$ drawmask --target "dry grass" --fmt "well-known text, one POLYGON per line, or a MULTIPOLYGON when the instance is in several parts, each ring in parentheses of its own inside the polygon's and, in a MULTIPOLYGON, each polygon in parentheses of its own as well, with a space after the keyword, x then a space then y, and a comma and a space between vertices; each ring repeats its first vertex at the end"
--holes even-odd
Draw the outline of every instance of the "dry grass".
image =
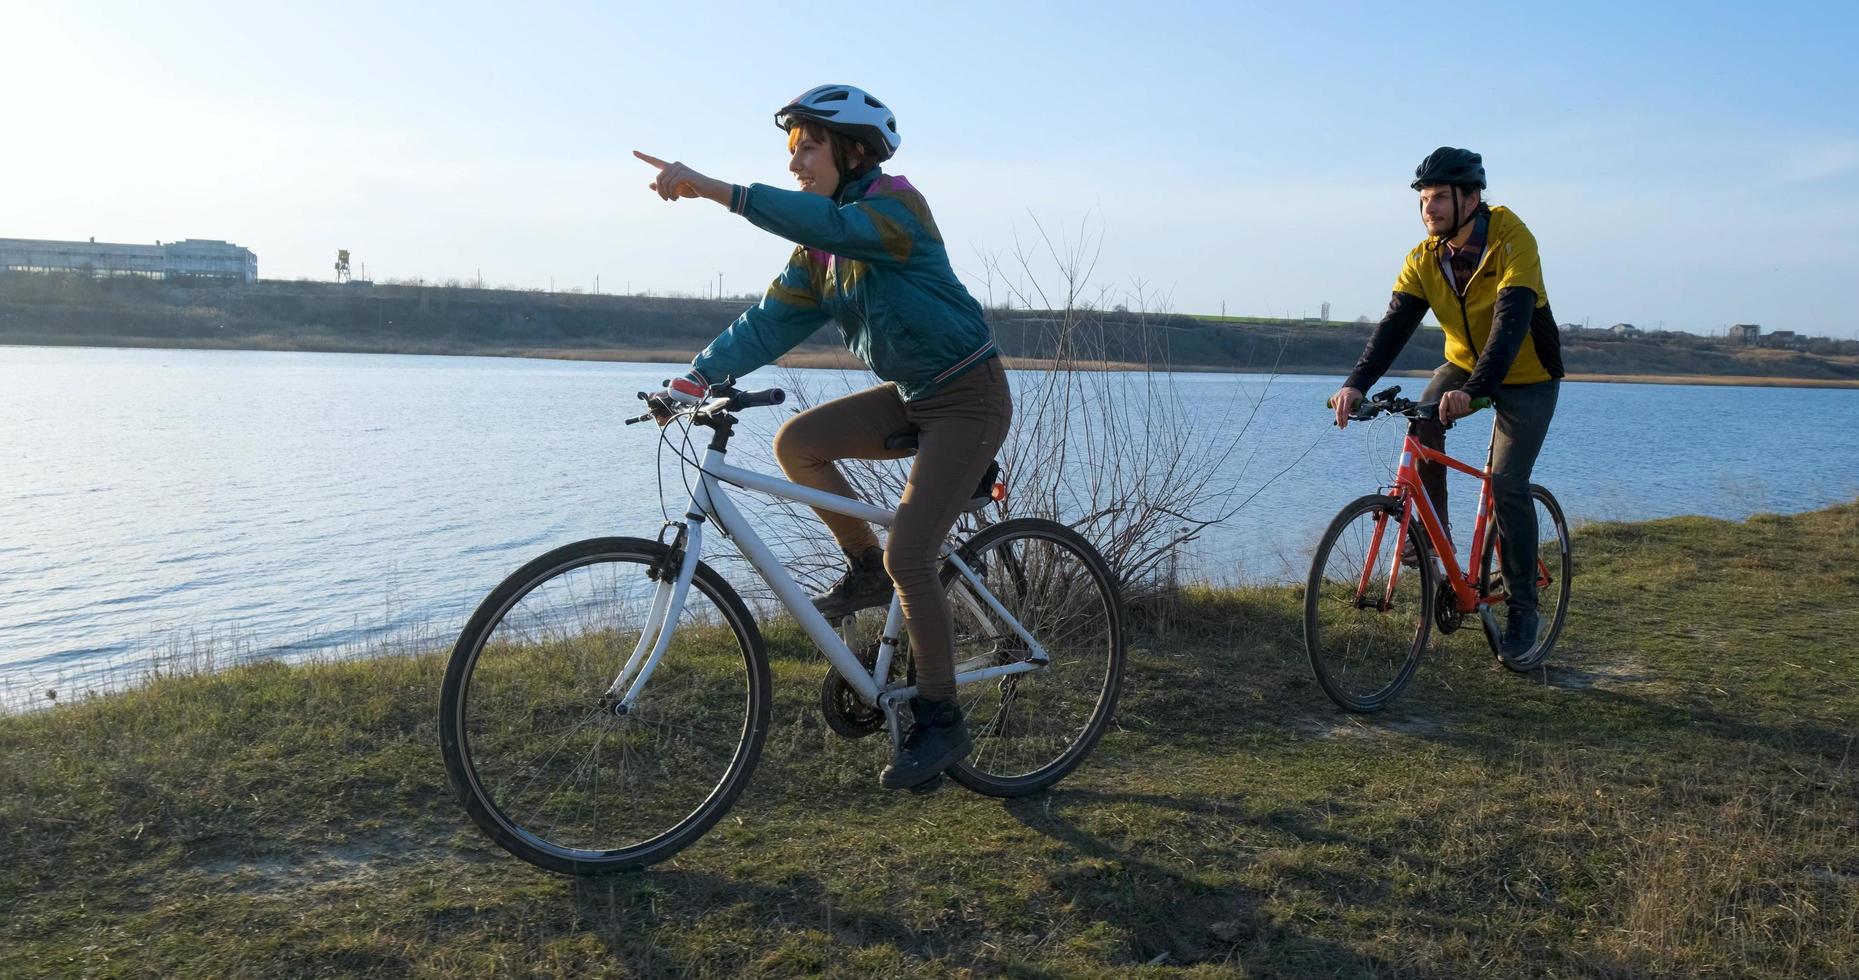
POLYGON ((1461 632, 1439 645, 1400 702, 1378 717, 1345 716, 1327 704, 1302 661, 1297 590, 1189 591, 1165 633, 1137 636, 1119 724, 1084 768, 1046 795, 1005 803, 951 790, 921 800, 876 789, 883 745, 831 736, 813 707, 822 666, 790 627, 772 626, 776 712, 761 769, 729 818, 675 860, 643 873, 579 882, 539 873, 486 844, 446 792, 432 731, 440 658, 414 655, 303 667, 256 664, 0 720, 0 942, 8 976, 131 975, 1165 976, 1363 976, 1826 977, 1859 975, 1859 803, 1853 735, 1859 728, 1859 652, 1829 639, 1859 632, 1859 504, 1733 523, 1694 518, 1582 527, 1567 637, 1547 671, 1523 678, 1492 667, 1480 637, 1461 632))

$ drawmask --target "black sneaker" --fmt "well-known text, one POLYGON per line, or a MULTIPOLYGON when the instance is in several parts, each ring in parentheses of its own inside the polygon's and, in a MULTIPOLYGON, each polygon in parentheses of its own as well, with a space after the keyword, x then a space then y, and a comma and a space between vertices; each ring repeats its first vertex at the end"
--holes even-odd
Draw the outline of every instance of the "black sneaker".
POLYGON ((1508 614, 1506 625, 1500 640, 1500 646, 1506 661, 1519 662, 1526 658, 1534 647, 1538 633, 1539 617, 1535 610, 1511 609, 1508 614))
POLYGON ((973 747, 960 706, 955 701, 917 697, 910 699, 913 721, 891 762, 881 773, 881 785, 888 789, 909 789, 940 778, 943 771, 960 761, 973 747))
POLYGON ((856 559, 848 555, 848 571, 826 593, 812 598, 815 608, 829 620, 837 620, 860 610, 888 605, 893 595, 893 585, 884 568, 882 549, 872 546, 856 559))

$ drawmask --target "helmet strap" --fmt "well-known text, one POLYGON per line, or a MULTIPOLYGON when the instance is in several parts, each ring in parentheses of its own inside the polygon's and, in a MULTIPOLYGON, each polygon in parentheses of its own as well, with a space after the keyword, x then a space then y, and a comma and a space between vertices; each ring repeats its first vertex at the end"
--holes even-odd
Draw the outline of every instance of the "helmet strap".
POLYGON ((1434 243, 1429 243, 1428 250, 1433 251, 1450 244, 1466 226, 1476 219, 1483 206, 1482 195, 1480 205, 1461 215, 1460 193, 1462 189, 1460 185, 1450 185, 1453 201, 1453 223, 1450 231, 1444 234, 1434 243))

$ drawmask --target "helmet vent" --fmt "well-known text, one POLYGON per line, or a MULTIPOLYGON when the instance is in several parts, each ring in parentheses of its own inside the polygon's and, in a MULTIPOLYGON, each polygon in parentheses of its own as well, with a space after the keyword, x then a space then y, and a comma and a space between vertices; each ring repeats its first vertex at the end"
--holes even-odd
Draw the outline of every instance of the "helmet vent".
POLYGON ((845 101, 850 94, 843 90, 838 90, 831 92, 822 94, 812 101, 819 102, 845 101))

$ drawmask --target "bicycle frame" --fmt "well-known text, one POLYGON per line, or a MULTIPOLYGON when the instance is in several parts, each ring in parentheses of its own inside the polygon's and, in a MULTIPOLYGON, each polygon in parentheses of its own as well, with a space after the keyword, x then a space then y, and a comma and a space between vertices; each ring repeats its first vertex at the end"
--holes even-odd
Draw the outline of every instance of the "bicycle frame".
MULTIPOLYGON (((623 713, 637 701, 667 649, 701 554, 705 525, 713 520, 725 536, 732 540, 851 688, 867 703, 887 710, 897 702, 915 695, 917 688, 890 682, 889 677, 902 625, 901 599, 894 594, 886 617, 875 667, 868 673, 843 638, 832 627, 749 524, 725 491, 726 484, 891 527, 895 512, 728 464, 724 452, 713 447, 706 451, 698 483, 687 506, 680 539, 683 548, 673 550, 679 564, 675 578, 661 578, 646 625, 633 652, 606 694, 610 698, 623 692, 617 709, 623 713)), ((984 622, 989 622, 979 605, 984 605, 1028 647, 1028 660, 956 674, 957 685, 1038 670, 1050 661, 1045 649, 984 586, 973 569, 955 550, 945 547, 943 556, 973 590, 960 593, 959 601, 984 622)))
MULTIPOLYGON (((1464 612, 1476 611, 1497 601, 1475 590, 1460 568, 1441 519, 1434 507, 1418 474, 1418 461, 1425 459, 1479 479, 1480 486, 1469 556, 1482 555, 1492 516, 1489 468, 1477 469, 1421 444, 1411 431, 1405 436, 1393 494, 1403 502, 1396 541, 1405 541, 1413 516, 1418 515, 1435 551, 1440 557, 1446 573, 1445 585, 1452 589, 1457 608, 1464 612)), ((1365 564, 1359 592, 1366 589, 1370 571, 1374 568, 1387 517, 1383 515, 1376 520, 1376 536, 1365 564)), ((1387 599, 1391 603, 1401 567, 1398 547, 1391 559, 1387 599)))

